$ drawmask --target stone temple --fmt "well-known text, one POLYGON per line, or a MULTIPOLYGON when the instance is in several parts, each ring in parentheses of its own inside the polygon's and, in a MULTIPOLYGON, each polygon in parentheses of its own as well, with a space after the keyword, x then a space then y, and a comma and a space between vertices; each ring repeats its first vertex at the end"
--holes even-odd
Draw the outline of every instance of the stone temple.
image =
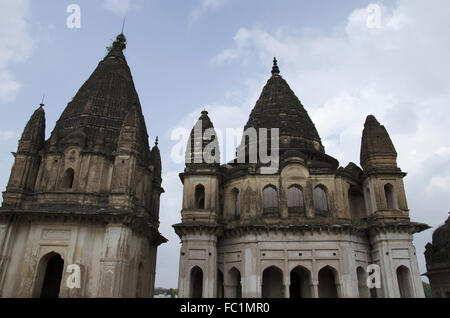
POLYGON ((427 271, 426 275, 429 279, 433 298, 450 298, 450 216, 444 224, 434 231, 432 239, 432 243, 428 243, 426 246, 425 256, 426 260, 427 271))
POLYGON ((0 210, 0 297, 152 297, 154 284, 157 247, 167 240, 159 234, 159 197, 164 191, 161 186, 161 159, 157 143, 151 150, 139 99, 123 51, 126 47, 126 37, 120 33, 109 52, 66 108, 57 122, 49 139, 45 139, 45 113, 42 105, 36 110, 27 124, 20 140, 9 182, 3 196, 3 204, 0 210), (77 273, 71 286, 65 282, 77 273), (78 265, 79 271, 73 269, 72 265, 78 265))
MULTIPOLYGON (((205 110, 191 133, 186 155, 187 161, 185 169, 180 178, 183 184, 182 223, 173 226, 181 241, 179 280, 179 296, 196 298, 227 297, 310 298, 325 297, 375 297, 395 298, 424 297, 412 234, 428 229, 428 225, 411 222, 402 178, 407 175, 397 165, 397 153, 387 131, 374 116, 368 116, 364 126, 360 151, 360 167, 353 163, 341 168, 338 161, 326 153, 318 133, 306 110, 282 77, 275 59, 272 73, 257 102, 244 129, 279 128, 279 168, 272 174, 261 173, 265 165, 259 159, 255 162, 235 160, 220 166, 220 160, 206 160, 201 154, 212 144, 217 147, 218 139, 213 135, 194 134, 196 127, 211 131, 214 126, 205 110), (367 282, 367 267, 372 264, 379 265, 380 288, 369 288, 367 282), (188 160, 195 157, 201 160, 188 160)), ((250 149, 251 143, 245 133, 237 153, 250 149)), ((219 151, 211 151, 211 155, 216 159, 220 157, 219 151)))

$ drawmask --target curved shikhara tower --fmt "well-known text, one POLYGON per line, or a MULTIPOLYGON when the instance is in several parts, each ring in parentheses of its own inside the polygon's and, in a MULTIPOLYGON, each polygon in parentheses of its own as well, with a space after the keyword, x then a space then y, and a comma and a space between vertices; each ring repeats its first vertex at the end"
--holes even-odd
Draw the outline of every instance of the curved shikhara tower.
MULTIPOLYGON (((412 234, 425 230, 429 226, 410 221, 403 180, 406 175, 396 164, 397 153, 385 128, 372 116, 368 116, 363 131, 360 162, 362 169, 353 163, 341 168, 337 160, 326 154, 317 130, 306 110, 282 77, 275 59, 271 75, 244 129, 278 128, 279 135, 277 169, 270 174, 263 173, 265 162, 250 160, 249 152, 256 142, 256 150, 265 142, 275 142, 272 138, 256 140, 244 137, 237 153, 245 161, 235 160, 225 165, 205 160, 188 160, 184 171, 180 176, 184 186, 182 213, 182 223, 173 226, 182 241, 179 275, 179 297, 424 297, 412 234), (370 289, 367 284, 367 269, 370 264, 378 265, 380 289, 370 289)), ((208 146, 208 140, 218 141, 213 136, 214 126, 205 110, 194 128, 187 150, 186 159, 192 159, 208 146), (208 136, 194 133, 196 127, 202 127, 199 131, 209 130, 208 136)))
POLYGON ((20 140, 10 178, 0 212, 0 297, 152 297, 154 284, 157 247, 167 240, 159 234, 159 199, 164 190, 161 186, 161 159, 157 144, 150 150, 146 127, 139 99, 123 51, 126 46, 125 36, 120 33, 106 56, 70 102, 57 122, 49 139, 45 141, 45 113, 42 105, 35 112, 27 124, 20 140), (66 284, 69 277, 73 277, 72 284, 66 284))

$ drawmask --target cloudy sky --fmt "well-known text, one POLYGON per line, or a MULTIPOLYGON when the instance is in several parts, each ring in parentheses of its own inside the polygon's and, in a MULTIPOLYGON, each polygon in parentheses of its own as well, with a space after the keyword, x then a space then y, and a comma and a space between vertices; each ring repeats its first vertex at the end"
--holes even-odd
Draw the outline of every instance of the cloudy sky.
MULTIPOLYGON (((184 166, 173 160, 181 149, 173 131, 182 127, 190 129, 202 110, 207 108, 215 126, 222 130, 243 127, 270 73, 272 60, 276 55, 283 76, 305 106, 316 125, 328 153, 345 166, 351 161, 359 164, 360 139, 366 115, 373 114, 387 128, 399 154, 399 166, 408 173, 405 183, 412 220, 436 227, 445 221, 450 210, 450 81, 449 0, 398 0, 374 2, 364 0, 320 1, 283 0, 279 1, 251 0, 192 0, 188 1, 164 0, 70 0, 1 0, 0 11, 4 13, 0 23, 0 191, 4 190, 8 180, 18 139, 28 119, 46 93, 47 137, 64 108, 106 53, 106 48, 121 30, 123 17, 127 15, 125 31, 128 41, 126 54, 143 107, 151 142, 159 135, 163 161, 163 173, 165 193, 162 198, 160 231, 170 240, 158 250, 156 286, 177 287, 180 242, 170 226, 180 221, 182 185, 178 177, 184 166), (67 6, 74 3, 81 7, 81 28, 67 28, 67 6), (375 14, 374 7, 380 9, 379 25, 375 14)), ((432 229, 414 236, 421 272, 425 272, 424 247, 431 239, 432 229)))

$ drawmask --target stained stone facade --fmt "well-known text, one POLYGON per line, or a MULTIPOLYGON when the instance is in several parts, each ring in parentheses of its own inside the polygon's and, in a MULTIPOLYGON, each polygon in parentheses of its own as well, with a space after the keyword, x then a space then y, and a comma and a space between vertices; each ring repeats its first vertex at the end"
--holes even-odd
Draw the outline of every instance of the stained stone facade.
MULTIPOLYGON (((194 134, 196 127, 213 129, 213 124, 206 111, 202 113, 188 143, 186 158, 200 157, 200 161, 188 160, 184 172, 179 175, 184 186, 181 223, 173 226, 181 240, 179 279, 179 297, 290 297, 294 298, 315 297, 424 297, 412 234, 428 229, 427 225, 411 221, 402 179, 407 175, 396 165, 397 154, 387 131, 373 116, 368 116, 364 126, 361 147, 360 167, 353 163, 341 168, 338 161, 327 154, 316 129, 306 110, 282 77, 275 60, 272 74, 254 108, 245 128, 279 128, 279 167, 274 174, 263 174, 261 161, 240 163, 236 160, 224 165, 208 161, 201 157, 201 152, 213 138, 194 134), (382 288, 369 290, 366 283, 368 264, 380 265, 382 288)), ((244 136, 237 153, 244 151, 247 156, 252 142, 244 136)))
POLYGON ((433 234, 432 243, 428 243, 426 246, 425 256, 426 260, 427 271, 426 275, 429 279, 432 293, 432 297, 439 298, 450 298, 450 215, 445 224, 436 229, 433 234))
POLYGON ((126 38, 120 33, 109 52, 66 108, 57 122, 49 139, 45 141, 45 114, 43 105, 36 110, 27 124, 20 140, 9 182, 3 196, 3 204, 0 210, 0 297, 153 297, 157 247, 167 240, 159 234, 159 197, 164 191, 161 185, 161 160, 157 143, 151 150, 148 143, 148 136, 138 96, 123 51, 126 47, 126 38), (78 265, 81 270, 79 288, 71 288, 66 282, 73 272, 72 264, 78 265))

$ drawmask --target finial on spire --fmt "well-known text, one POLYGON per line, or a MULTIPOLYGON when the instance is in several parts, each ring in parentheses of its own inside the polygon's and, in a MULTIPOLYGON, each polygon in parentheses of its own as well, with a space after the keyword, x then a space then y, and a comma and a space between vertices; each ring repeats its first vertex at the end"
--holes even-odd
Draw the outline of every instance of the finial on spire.
POLYGON ((43 108, 45 106, 44 102, 45 98, 45 94, 44 93, 42 100, 40 104, 40 108, 43 108))
POLYGON ((121 34, 123 34, 126 20, 126 16, 124 16, 123 23, 122 27, 121 34))
POLYGON ((273 64, 272 72, 273 76, 281 74, 280 73, 280 72, 279 68, 277 64, 277 61, 276 57, 274 57, 273 64))
POLYGON ((159 138, 157 135, 155 142, 155 146, 158 146, 159 142, 159 138))

